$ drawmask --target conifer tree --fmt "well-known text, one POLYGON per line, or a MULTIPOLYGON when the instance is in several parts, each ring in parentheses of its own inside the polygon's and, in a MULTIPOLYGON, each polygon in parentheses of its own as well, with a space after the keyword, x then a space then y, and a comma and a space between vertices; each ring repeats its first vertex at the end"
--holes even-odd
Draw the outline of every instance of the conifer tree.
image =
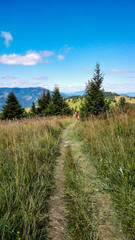
POLYGON ((69 106, 65 101, 61 95, 59 91, 59 88, 57 87, 56 86, 53 92, 52 97, 52 98, 50 103, 45 111, 45 115, 57 115, 55 116, 62 115, 68 115, 72 114, 72 111, 69 106))
POLYGON ((49 92, 48 90, 46 94, 45 90, 45 88, 42 93, 41 98, 38 99, 38 109, 40 113, 43 113, 44 111, 47 107, 51 100, 51 97, 49 92))
POLYGON ((46 96, 46 105, 48 105, 51 101, 51 96, 49 91, 48 89, 46 96))
POLYGON ((41 95, 41 98, 38 99, 38 103, 39 111, 42 112, 43 112, 46 107, 46 96, 45 89, 44 89, 41 95))
POLYGON ((19 103, 19 102, 16 97, 14 93, 12 92, 10 92, 7 97, 7 98, 5 102, 6 104, 3 106, 2 119, 19 119, 23 116, 24 110, 19 103))
POLYGON ((104 111, 105 111, 106 107, 104 94, 102 88, 102 84, 104 77, 103 73, 101 73, 100 66, 97 62, 96 67, 93 76, 93 77, 90 82, 89 80, 88 83, 86 86, 86 93, 84 103, 83 102, 80 109, 80 113, 82 117, 88 117, 90 114, 97 115, 104 111))
POLYGON ((35 103, 33 101, 30 112, 33 113, 31 114, 35 116, 37 114, 37 110, 35 106, 35 103))

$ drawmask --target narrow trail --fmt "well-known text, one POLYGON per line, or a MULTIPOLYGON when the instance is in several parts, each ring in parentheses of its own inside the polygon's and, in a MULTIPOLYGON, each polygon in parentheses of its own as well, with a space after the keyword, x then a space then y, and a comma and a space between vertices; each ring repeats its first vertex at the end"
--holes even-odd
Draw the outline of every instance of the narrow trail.
POLYGON ((66 133, 67 129, 66 128, 63 132, 62 139, 60 146, 60 155, 57 159, 57 165, 55 171, 56 190, 53 196, 51 196, 49 203, 49 209, 50 227, 48 232, 49 238, 49 239, 54 240, 66 240, 67 234, 67 225, 66 218, 65 199, 65 183, 64 164, 65 148, 68 144, 68 140, 67 142, 64 137, 66 133))

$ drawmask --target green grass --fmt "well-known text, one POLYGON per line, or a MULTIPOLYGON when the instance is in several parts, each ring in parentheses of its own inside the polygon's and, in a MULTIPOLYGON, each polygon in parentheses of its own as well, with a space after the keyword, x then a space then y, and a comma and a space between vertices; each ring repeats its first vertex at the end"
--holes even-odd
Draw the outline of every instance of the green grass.
POLYGON ((120 220, 122 221, 123 229, 128 239, 135 239, 135 174, 135 113, 134 109, 132 109, 126 113, 113 114, 110 116, 108 115, 106 119, 101 118, 99 119, 94 119, 79 123, 74 131, 74 135, 81 137, 84 142, 84 152, 89 152, 90 156, 90 161, 93 161, 98 173, 102 179, 103 183, 103 188, 106 192, 110 194, 113 201, 120 220))
POLYGON ((47 239, 47 229, 49 221, 48 214, 48 200, 50 195, 54 189, 54 180, 53 175, 55 164, 55 160, 59 153, 59 146, 61 135, 61 129, 65 127, 72 120, 61 118, 42 118, 40 119, 35 119, 10 122, 1 122, 0 125, 0 239, 5 240, 23 239, 27 240, 38 239, 38 240, 47 239))
POLYGON ((66 186, 66 205, 68 213, 67 217, 68 223, 68 235, 67 239, 72 240, 95 240, 99 239, 98 234, 95 228, 93 221, 93 209, 91 197, 91 191, 89 188, 85 189, 85 185, 86 185, 84 173, 81 169, 79 165, 79 164, 75 158, 70 146, 68 146, 66 150, 65 161, 66 186))

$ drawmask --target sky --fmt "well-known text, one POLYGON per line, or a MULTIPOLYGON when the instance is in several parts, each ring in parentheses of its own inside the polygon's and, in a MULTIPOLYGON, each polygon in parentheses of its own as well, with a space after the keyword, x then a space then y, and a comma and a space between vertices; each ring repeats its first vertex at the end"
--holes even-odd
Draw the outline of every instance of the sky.
POLYGON ((101 70, 104 74, 103 86, 105 90, 120 93, 135 92, 135 1, 133 0, 55 0, 11 0, 0 0, 0 87, 42 87, 53 90, 55 85, 59 86, 61 92, 71 92, 84 90, 87 82, 92 78, 96 63, 100 64, 101 70))

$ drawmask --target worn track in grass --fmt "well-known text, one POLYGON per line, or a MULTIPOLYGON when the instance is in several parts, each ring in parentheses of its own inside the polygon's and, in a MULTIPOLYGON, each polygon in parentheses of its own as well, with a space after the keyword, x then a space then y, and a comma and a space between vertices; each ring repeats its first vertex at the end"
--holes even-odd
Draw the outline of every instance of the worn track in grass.
POLYGON ((68 128, 63 131, 62 140, 60 146, 60 155, 57 159, 56 164, 55 174, 56 190, 54 194, 50 199, 49 204, 49 209, 50 225, 49 232, 48 230, 49 239, 54 240, 66 240, 67 234, 67 224, 66 217, 65 198, 65 183, 64 164, 65 148, 68 144, 68 142, 64 139, 65 133, 66 132, 68 128))

